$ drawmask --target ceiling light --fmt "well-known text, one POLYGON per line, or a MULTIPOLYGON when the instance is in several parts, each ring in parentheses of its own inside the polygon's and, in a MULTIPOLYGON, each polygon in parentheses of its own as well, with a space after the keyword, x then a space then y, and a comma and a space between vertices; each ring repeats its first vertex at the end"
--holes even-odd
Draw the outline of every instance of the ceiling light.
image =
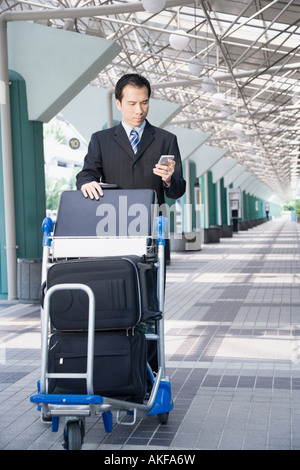
POLYGON ((239 140, 244 143, 247 141, 247 137, 244 131, 242 131, 242 130, 238 132, 237 135, 239 140))
POLYGON ((216 81, 211 77, 204 77, 202 81, 202 85, 201 86, 203 91, 211 93, 211 92, 215 91, 216 85, 216 81))
POLYGON ((241 123, 237 122, 233 125, 234 132, 235 131, 237 133, 239 133, 243 131, 243 125, 241 123))
POLYGON ((221 114, 223 117, 227 117, 231 114, 231 110, 230 106, 226 105, 223 105, 221 109, 221 114))
POLYGON ((247 148, 251 148, 252 147, 252 143, 250 141, 246 141, 244 144, 245 147, 247 148))
POLYGON ((204 64, 203 60, 199 57, 192 59, 189 63, 189 67, 190 71, 193 75, 198 76, 200 75, 204 68, 204 64))
POLYGON ((236 116, 233 114, 230 115, 226 118, 227 124, 228 122, 229 126, 233 127, 236 122, 236 116))
POLYGON ((225 98, 224 94, 220 93, 215 93, 212 97, 212 104, 215 106, 219 106, 224 105, 225 99, 225 98))
POLYGON ((142 0, 142 3, 143 7, 147 12, 152 13, 157 13, 164 9, 165 5, 165 0, 142 0))
POLYGON ((176 50, 182 50, 188 45, 189 41, 189 39, 186 32, 182 30, 178 29, 175 33, 170 34, 170 38, 169 39, 171 47, 176 50))

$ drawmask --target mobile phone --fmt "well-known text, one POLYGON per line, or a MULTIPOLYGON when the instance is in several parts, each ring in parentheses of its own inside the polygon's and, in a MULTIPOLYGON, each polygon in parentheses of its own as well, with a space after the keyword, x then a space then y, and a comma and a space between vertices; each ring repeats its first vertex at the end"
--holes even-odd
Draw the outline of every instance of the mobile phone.
POLYGON ((159 164, 161 164, 168 165, 169 163, 168 159, 170 159, 174 160, 174 155, 162 155, 159 160, 158 163, 159 164))

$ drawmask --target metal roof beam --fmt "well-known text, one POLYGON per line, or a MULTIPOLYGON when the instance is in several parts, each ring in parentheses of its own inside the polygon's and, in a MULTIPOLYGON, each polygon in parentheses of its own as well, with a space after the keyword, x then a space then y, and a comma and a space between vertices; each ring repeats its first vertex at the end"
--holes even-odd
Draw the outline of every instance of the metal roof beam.
MULTIPOLYGON (((36 20, 59 19, 64 19, 68 18, 70 19, 87 17, 91 17, 99 15, 113 15, 131 13, 145 11, 142 2, 136 2, 134 3, 125 3, 121 5, 102 5, 98 7, 63 8, 59 9, 42 11, 33 10, 27 11, 6 11, 0 15, 0 20, 5 21, 17 21, 36 20)), ((190 0, 166 0, 165 8, 170 8, 194 3, 190 0)))
MULTIPOLYGON (((230 80, 234 77, 236 79, 250 77, 255 73, 259 75, 266 73, 274 74, 279 71, 292 70, 299 70, 300 66, 299 62, 291 64, 287 64, 283 66, 265 67, 256 69, 248 70, 237 72, 214 75, 213 77, 216 82, 230 80)), ((172 87, 177 86, 198 85, 202 83, 204 77, 197 79, 188 79, 166 82, 159 82, 161 83, 151 85, 151 88, 155 89, 172 87)))

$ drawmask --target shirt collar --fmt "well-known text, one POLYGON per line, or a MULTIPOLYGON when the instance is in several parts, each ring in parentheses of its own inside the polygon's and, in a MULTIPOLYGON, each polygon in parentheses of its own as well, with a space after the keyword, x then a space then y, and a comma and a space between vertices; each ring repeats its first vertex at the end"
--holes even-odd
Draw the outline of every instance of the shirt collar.
MULTIPOLYGON (((142 134, 144 130, 146 124, 146 120, 144 120, 142 124, 139 126, 134 128, 139 134, 140 140, 142 135, 142 134)), ((122 120, 122 124, 125 130, 128 137, 129 138, 130 133, 132 129, 132 127, 127 124, 123 121, 122 120)))

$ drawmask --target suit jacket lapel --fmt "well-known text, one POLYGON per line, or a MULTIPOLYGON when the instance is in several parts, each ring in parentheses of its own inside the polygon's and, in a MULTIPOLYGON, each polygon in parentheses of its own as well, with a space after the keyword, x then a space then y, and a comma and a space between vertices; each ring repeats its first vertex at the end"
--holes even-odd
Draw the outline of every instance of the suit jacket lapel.
POLYGON ((146 120, 146 125, 143 132, 142 138, 139 145, 138 150, 135 156, 135 160, 138 160, 151 144, 155 138, 155 130, 153 126, 147 121, 146 120))
POLYGON ((138 150, 136 154, 134 154, 132 149, 131 144, 123 127, 121 123, 116 127, 114 133, 114 137, 116 141, 133 161, 135 161, 142 157, 143 153, 144 153, 155 138, 155 130, 153 126, 146 120, 146 125, 143 132, 142 138, 139 145, 138 150))
POLYGON ((132 149, 131 144, 123 127, 121 123, 115 128, 114 137, 116 141, 122 148, 132 160, 135 160, 135 156, 132 149))

